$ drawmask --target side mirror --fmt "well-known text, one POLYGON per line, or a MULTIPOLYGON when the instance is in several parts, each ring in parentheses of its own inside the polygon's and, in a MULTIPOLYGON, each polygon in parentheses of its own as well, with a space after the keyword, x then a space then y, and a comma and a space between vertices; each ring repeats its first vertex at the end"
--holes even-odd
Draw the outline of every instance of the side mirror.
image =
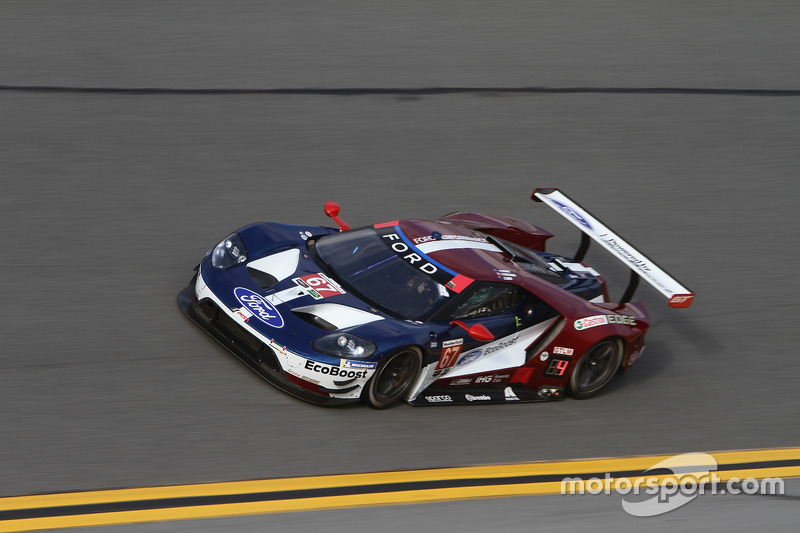
POLYGON ((485 341, 491 341, 495 339, 494 335, 484 326, 482 324, 478 323, 470 327, 461 321, 456 320, 451 322, 450 324, 458 326, 467 331, 468 335, 476 340, 485 341))
POLYGON ((336 222, 342 232, 351 229, 349 225, 344 222, 339 216, 340 208, 339 204, 333 201, 326 201, 324 207, 325 214, 331 218, 336 222))
POLYGON ((340 207, 339 204, 333 201, 326 201, 324 206, 324 210, 327 216, 333 218, 337 217, 340 211, 340 207))

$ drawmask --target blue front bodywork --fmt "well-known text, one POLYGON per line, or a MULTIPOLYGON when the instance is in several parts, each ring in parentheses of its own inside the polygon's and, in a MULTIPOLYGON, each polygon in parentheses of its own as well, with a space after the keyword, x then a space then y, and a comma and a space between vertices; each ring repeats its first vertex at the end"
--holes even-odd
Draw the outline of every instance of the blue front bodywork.
MULTIPOLYGON (((268 223, 258 223, 241 228, 238 232, 245 244, 250 257, 247 262, 222 271, 211 267, 209 254, 203 259, 200 270, 204 281, 220 300, 231 310, 243 306, 234 293, 236 288, 243 287, 265 297, 297 286, 294 278, 322 272, 329 275, 324 268, 313 261, 306 247, 307 240, 302 238, 310 233, 312 238, 339 231, 328 228, 268 223), (296 273, 266 289, 261 289, 248 271, 247 264, 256 259, 282 252, 296 247, 301 251, 296 273)), ((314 340, 331 333, 309 323, 292 313, 291 309, 321 302, 338 304, 380 316, 384 319, 339 330, 348 332, 375 343, 379 350, 366 360, 379 361, 384 354, 389 353, 401 346, 414 345, 424 348, 430 344, 431 338, 439 338, 443 332, 454 328, 448 323, 431 322, 424 324, 395 318, 384 313, 364 302, 349 292, 316 300, 310 295, 301 297, 275 307, 283 319, 284 324, 280 329, 258 320, 250 320, 249 325, 264 335, 292 351, 319 362, 338 365, 339 358, 313 351, 311 345, 314 340)))

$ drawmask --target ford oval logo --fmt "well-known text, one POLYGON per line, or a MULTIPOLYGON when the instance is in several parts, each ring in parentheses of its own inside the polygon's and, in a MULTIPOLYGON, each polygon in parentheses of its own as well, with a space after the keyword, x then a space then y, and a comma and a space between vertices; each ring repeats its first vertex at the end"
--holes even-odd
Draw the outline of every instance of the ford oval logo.
POLYGON ((480 349, 473 350, 463 355, 460 361, 458 361, 457 366, 461 366, 472 362, 478 359, 483 353, 483 349, 479 348, 480 349))
POLYGON ((260 295, 246 288, 238 287, 234 290, 234 294, 240 303, 250 311, 258 319, 268 325, 275 328, 282 328, 284 325, 284 319, 278 311, 273 305, 260 295))
POLYGON ((555 200, 550 200, 558 205, 561 210, 574 220, 589 230, 594 231, 593 227, 589 224, 590 223, 571 207, 559 202, 555 200))

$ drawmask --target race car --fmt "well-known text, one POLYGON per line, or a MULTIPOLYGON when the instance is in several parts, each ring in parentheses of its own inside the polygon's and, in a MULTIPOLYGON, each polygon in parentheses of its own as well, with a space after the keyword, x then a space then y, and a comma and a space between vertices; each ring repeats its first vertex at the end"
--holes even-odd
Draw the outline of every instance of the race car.
POLYGON ((618 372, 635 363, 643 353, 650 318, 643 304, 630 302, 640 277, 652 284, 675 307, 688 307, 696 295, 558 189, 534 189, 532 199, 549 206, 582 231, 581 245, 572 258, 544 250, 552 234, 533 224, 510 217, 466 212, 452 212, 437 220, 395 220, 352 229, 339 217, 339 205, 328 201, 324 211, 339 227, 260 222, 244 226, 223 239, 206 254, 177 301, 186 315, 271 384, 296 397, 315 404, 334 405, 361 401, 378 410, 404 400, 412 405, 512 403, 557 400, 567 395, 581 399, 597 395, 618 372), (631 270, 631 282, 619 302, 610 302, 604 277, 582 260, 593 239, 631 270))

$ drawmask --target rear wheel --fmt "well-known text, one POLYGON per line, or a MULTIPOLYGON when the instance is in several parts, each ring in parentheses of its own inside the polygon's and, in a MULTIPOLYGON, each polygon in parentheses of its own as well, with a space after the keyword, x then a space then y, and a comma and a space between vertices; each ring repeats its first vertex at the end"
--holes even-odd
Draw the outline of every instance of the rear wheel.
POLYGON ((422 356, 419 350, 413 347, 406 347, 392 353, 382 362, 373 376, 366 385, 361 399, 370 406, 376 409, 383 409, 402 398, 417 377, 422 364, 422 356))
POLYGON ((570 392, 573 397, 579 399, 584 399, 592 397, 602 390, 611 380, 616 373, 620 366, 623 354, 622 340, 618 338, 609 338, 601 341, 593 346, 582 356, 570 377, 570 392))

